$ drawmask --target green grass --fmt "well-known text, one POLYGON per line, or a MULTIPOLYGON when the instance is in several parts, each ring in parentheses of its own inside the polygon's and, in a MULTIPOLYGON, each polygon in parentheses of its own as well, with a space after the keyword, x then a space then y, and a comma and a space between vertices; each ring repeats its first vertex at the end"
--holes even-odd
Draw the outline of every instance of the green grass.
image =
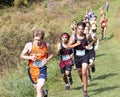
MULTIPOLYGON (((117 29, 116 28, 116 23, 117 19, 115 17, 116 11, 117 11, 119 7, 118 6, 114 6, 120 1, 115 0, 117 1, 111 3, 111 6, 108 15, 108 20, 109 18, 108 25, 107 36, 108 40, 106 41, 100 41, 100 47, 98 51, 97 50, 97 55, 95 63, 96 65, 96 72, 92 74, 92 83, 91 81, 88 85, 88 92, 90 96, 91 97, 116 97, 120 96, 118 93, 119 93, 120 89, 119 81, 120 77, 119 65, 120 61, 120 55, 119 57, 120 50, 120 46, 117 40, 116 41, 116 37, 113 37, 117 29)), ((59 79, 59 81, 53 83, 49 89, 49 97, 83 97, 81 86, 81 82, 78 76, 77 71, 72 70, 74 71, 72 71, 74 82, 74 83, 69 91, 65 91, 64 88, 65 88, 65 84, 63 83, 62 79, 59 79)), ((98 35, 100 38, 100 28, 98 28, 98 35)), ((96 11, 97 15, 99 14, 96 11)))
MULTIPOLYGON (((92 80, 88 85, 88 92, 90 96, 91 97, 120 97, 119 90, 120 92, 120 86, 119 82, 120 78, 120 72, 119 68, 120 58, 120 45, 114 36, 114 34, 116 34, 118 28, 116 28, 117 23, 119 23, 118 20, 118 18, 116 18, 116 13, 119 9, 119 6, 117 6, 120 2, 119 0, 115 0, 113 1, 111 0, 111 4, 108 16, 109 21, 107 22, 109 23, 108 26, 107 35, 108 39, 105 41, 100 41, 100 47, 98 51, 97 52, 97 56, 95 62, 96 68, 96 72, 94 73, 92 73, 92 80)), ((36 95, 36 93, 28 77, 27 72, 27 64, 22 62, 21 63, 22 71, 20 72, 19 73, 18 69, 13 69, 5 74, 0 79, 0 97, 35 97, 36 95)), ((61 73, 60 72, 58 64, 59 64, 59 59, 60 58, 56 57, 48 64, 48 79, 45 87, 48 88, 49 92, 49 97, 83 97, 81 86, 81 82, 79 77, 77 71, 72 70, 73 80, 74 82, 69 91, 66 91, 64 90, 65 86, 64 82, 63 82, 61 73)), ((100 28, 99 26, 98 31, 99 33, 97 34, 99 38, 100 36, 100 28)), ((97 8, 95 11, 96 11, 97 17, 99 13, 97 8)), ((78 17, 73 17, 76 18, 79 20, 78 17)), ((67 27, 67 22, 65 26, 66 27, 67 27)), ((64 30, 66 28, 61 28, 64 30)), ((26 28, 28 28, 27 25, 26 28)))

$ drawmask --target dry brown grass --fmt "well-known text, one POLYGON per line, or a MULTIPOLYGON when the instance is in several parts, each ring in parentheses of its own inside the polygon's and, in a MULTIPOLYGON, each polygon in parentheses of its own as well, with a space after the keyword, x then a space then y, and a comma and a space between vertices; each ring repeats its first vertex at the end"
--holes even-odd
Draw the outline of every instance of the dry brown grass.
POLYGON ((25 43, 32 40, 32 31, 36 29, 43 29, 46 33, 46 40, 50 42, 51 43, 53 48, 56 49, 56 45, 59 41, 59 37, 61 33, 66 32, 72 33, 70 31, 70 25, 73 20, 77 18, 77 19, 83 16, 83 14, 85 11, 86 7, 88 7, 92 4, 88 1, 84 2, 84 1, 79 2, 79 0, 72 0, 69 2, 70 0, 62 0, 60 1, 53 1, 51 6, 45 2, 43 2, 43 4, 33 4, 31 7, 27 8, 20 8, 16 9, 12 8, 8 8, 1 10, 0 9, 0 13, 3 13, 0 16, 0 39, 1 37, 0 47, 2 48, 4 47, 6 51, 6 53, 4 53, 3 54, 2 49, 0 49, 2 57, 1 56, 0 60, 2 60, 2 63, 1 61, 0 66, 3 66, 3 63, 6 67, 9 63, 10 65, 11 66, 18 66, 19 62, 18 61, 21 50, 22 50, 25 43), (12 58, 11 55, 10 55, 7 60, 8 60, 7 63, 4 64, 4 58, 3 58, 5 56, 9 55, 11 52, 13 56, 12 58), (17 59, 14 58, 15 57, 17 57, 17 59), (14 59, 14 61, 13 62, 13 57, 14 59), (44 6, 42 5, 44 4, 44 6), (88 4, 89 6, 87 6, 88 4))
POLYGON ((118 41, 120 42, 120 28, 119 30, 120 24, 120 14, 119 16, 120 10, 120 6, 119 6, 115 16, 116 20, 115 23, 116 21, 115 30, 114 34, 118 41))

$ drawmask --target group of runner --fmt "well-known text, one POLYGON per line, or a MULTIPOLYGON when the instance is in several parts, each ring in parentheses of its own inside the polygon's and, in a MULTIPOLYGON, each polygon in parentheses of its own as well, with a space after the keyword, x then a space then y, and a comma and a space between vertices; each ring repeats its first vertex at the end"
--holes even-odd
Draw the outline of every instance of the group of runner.
MULTIPOLYGON (((86 10, 83 21, 77 22, 74 19, 70 27, 72 34, 71 36, 67 33, 66 32, 61 34, 61 41, 58 43, 57 48, 57 52, 61 59, 59 64, 63 79, 64 83, 66 84, 65 89, 68 90, 70 89, 70 85, 74 84, 73 83, 71 71, 72 70, 72 66, 74 63, 74 69, 77 69, 78 71, 79 76, 82 82, 82 88, 84 97, 89 97, 87 91, 87 85, 91 80, 91 76, 90 71, 92 71, 94 73, 96 69, 94 64, 96 53, 95 55, 96 50, 98 50, 99 43, 99 39, 97 36, 97 25, 98 25, 97 21, 97 17, 93 11, 92 8, 89 12, 86 10)), ((100 14, 100 25, 102 30, 101 31, 101 39, 102 39, 106 40, 106 36, 107 20, 104 13, 103 9, 101 9, 102 11, 100 14)), ((108 3, 109 4, 107 0, 106 5, 106 11, 108 12, 109 7, 108 3)))
POLYGON ((89 78, 91 78, 90 71, 90 67, 92 70, 92 72, 95 72, 95 67, 93 63, 95 59, 95 49, 98 50, 99 40, 96 35, 96 29, 97 31, 96 24, 96 15, 95 17, 93 13, 90 18, 90 15, 85 15, 85 17, 84 21, 81 21, 77 23, 76 24, 74 20, 73 23, 71 26, 72 36, 70 37, 71 36, 67 33, 63 33, 61 36, 61 41, 62 42, 58 43, 57 49, 58 53, 60 56, 61 57, 60 64, 61 73, 63 74, 63 79, 66 85, 65 89, 68 90, 69 90, 71 83, 73 83, 72 76, 71 77, 72 64, 74 63, 75 66, 78 71, 79 76, 82 82, 82 88, 84 97, 88 97, 87 90, 88 77, 89 78), (91 30, 91 34, 90 32, 91 30), (95 45, 96 44, 98 45, 95 45))
MULTIPOLYGON (((60 61, 59 65, 63 80, 65 84, 65 90, 69 90, 71 85, 73 84, 72 74, 71 70, 72 70, 73 63, 74 65, 74 69, 77 69, 79 77, 80 77, 82 84, 82 88, 84 97, 89 97, 87 91, 87 85, 90 80, 91 80, 90 70, 90 68, 92 72, 95 72, 95 67, 94 63, 95 57, 95 51, 98 50, 99 42, 99 40, 96 34, 97 32, 97 17, 93 11, 92 8, 89 12, 86 10, 84 18, 84 20, 77 22, 74 20, 71 26, 70 26, 72 33, 71 37, 67 32, 62 33, 60 37, 61 37, 61 41, 57 44, 57 53, 60 57, 60 61)), ((33 84, 35 88, 37 93, 37 97, 48 97, 48 91, 43 89, 47 78, 47 66, 46 66, 49 60, 53 58, 53 51, 49 43, 44 41, 44 35, 45 35, 44 31, 38 29, 34 31, 33 32, 33 42, 26 43, 26 44, 21 54, 21 59, 25 59, 29 60, 28 68, 28 72, 30 79, 33 84)), ((105 14, 103 13, 100 20, 102 31, 102 39, 106 39, 105 32, 107 26, 106 25, 107 20, 105 18, 105 14)))

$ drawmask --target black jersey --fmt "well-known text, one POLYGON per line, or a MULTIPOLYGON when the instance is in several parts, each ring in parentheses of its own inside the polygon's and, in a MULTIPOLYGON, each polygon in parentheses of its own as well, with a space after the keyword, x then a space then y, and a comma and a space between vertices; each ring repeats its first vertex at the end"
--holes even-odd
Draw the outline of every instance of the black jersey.
POLYGON ((87 47, 88 43, 85 33, 84 35, 84 38, 82 40, 78 39, 77 35, 75 35, 75 44, 78 40, 81 41, 81 44, 75 47, 74 48, 74 55, 80 57, 78 56, 82 57, 80 56, 85 56, 88 52, 85 48, 86 45, 87 47))
POLYGON ((71 55, 73 53, 72 49, 68 49, 64 47, 63 47, 62 43, 60 43, 61 47, 60 53, 61 57, 61 60, 66 60, 70 58, 70 53, 71 55))

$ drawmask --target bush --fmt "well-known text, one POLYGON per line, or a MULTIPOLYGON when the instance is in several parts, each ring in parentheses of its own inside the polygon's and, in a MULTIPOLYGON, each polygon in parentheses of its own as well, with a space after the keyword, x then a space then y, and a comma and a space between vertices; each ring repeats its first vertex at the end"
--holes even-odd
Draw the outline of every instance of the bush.
POLYGON ((26 33, 20 33, 14 31, 10 32, 6 32, 6 34, 2 33, 1 34, 0 39, 1 37, 0 50, 0 56, 1 54, 0 58, 1 62, 0 60, 0 69, 2 72, 3 68, 10 68, 14 67, 14 68, 18 67, 20 60, 19 55, 20 57, 20 53, 23 48, 23 44, 24 46, 25 42, 29 41, 27 40, 32 38, 29 37, 31 37, 30 34, 26 33), (30 38, 27 38, 28 37, 30 38))

